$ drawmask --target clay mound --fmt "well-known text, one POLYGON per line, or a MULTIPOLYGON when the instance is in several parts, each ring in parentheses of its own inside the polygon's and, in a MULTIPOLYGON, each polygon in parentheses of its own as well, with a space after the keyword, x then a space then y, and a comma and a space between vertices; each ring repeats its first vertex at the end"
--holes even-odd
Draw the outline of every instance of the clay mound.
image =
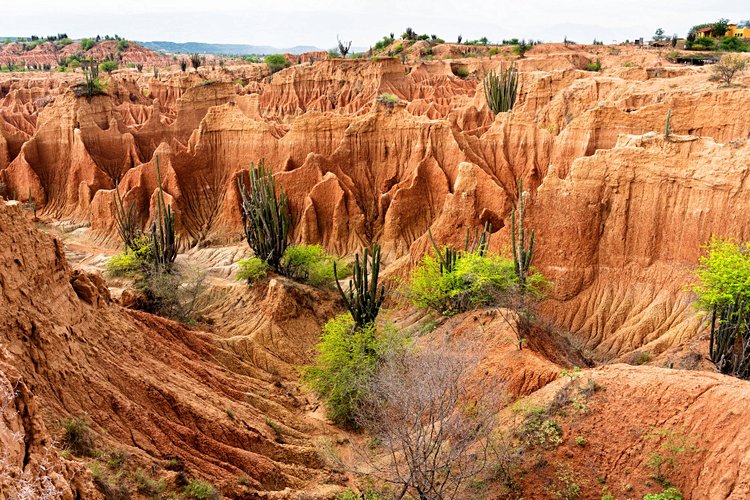
MULTIPOLYGON (((18 208, 4 205, 0 203, 0 247, 5 249, 0 267, 0 328, 3 346, 0 362, 13 368, 22 384, 29 388, 52 435, 58 435, 61 418, 86 415, 97 436, 97 447, 105 451, 124 450, 144 464, 163 464, 167 457, 178 456, 186 465, 190 475, 206 478, 223 488, 224 494, 249 494, 257 490, 305 489, 321 479, 320 463, 311 444, 309 434, 321 425, 300 417, 302 402, 294 395, 296 389, 219 346, 211 335, 186 329, 180 325, 142 313, 128 311, 109 303, 109 295, 100 276, 69 271, 60 241, 37 231, 18 208), (279 422, 284 438, 278 438, 265 419, 279 422), (244 486, 237 483, 240 475, 246 475, 244 486)), ((39 435, 40 446, 50 444, 49 438, 39 435)), ((70 468, 59 472, 71 482, 70 468)), ((78 485, 69 486, 82 493, 78 485)))
MULTIPOLYGON (((635 367, 617 364, 582 372, 578 376, 580 387, 588 387, 590 380, 599 388, 585 399, 585 412, 567 407, 568 416, 557 417, 562 424, 563 444, 555 451, 543 452, 535 472, 522 478, 523 495, 534 498, 544 498, 550 495, 550 485, 558 481, 554 464, 564 463, 573 471, 572 481, 581 486, 581 498, 601 498, 603 484, 616 497, 640 498, 645 494, 663 490, 652 478, 654 471, 650 457, 659 452, 664 460, 675 460, 674 466, 662 467, 667 480, 682 491, 688 498, 747 498, 750 494, 750 477, 747 465, 750 455, 746 445, 750 436, 748 425, 750 386, 747 382, 718 374, 649 367, 635 367), (577 435, 585 440, 583 445, 576 444, 577 435), (670 446, 684 449, 670 454, 670 446)), ((528 402, 545 405, 554 399, 561 400, 558 394, 570 381, 566 376, 534 394, 528 402)), ((584 400, 575 388, 570 396, 584 400)))

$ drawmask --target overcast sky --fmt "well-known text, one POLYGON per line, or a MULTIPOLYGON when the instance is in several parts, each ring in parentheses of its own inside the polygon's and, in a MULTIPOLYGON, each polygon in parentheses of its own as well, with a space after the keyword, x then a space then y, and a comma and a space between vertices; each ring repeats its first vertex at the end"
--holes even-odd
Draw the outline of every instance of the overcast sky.
POLYGON ((466 40, 487 36, 492 42, 514 37, 560 41, 566 36, 573 41, 590 43, 595 37, 606 42, 651 36, 659 26, 668 34, 677 33, 683 36, 692 25, 724 17, 734 21, 750 18, 750 0, 524 0, 512 2, 507 0, 402 0, 398 1, 348 0, 187 0, 175 1, 159 0, 119 2, 88 0, 3 0, 0 9, 0 36, 44 35, 65 32, 75 39, 97 34, 117 34, 131 40, 154 41, 234 43, 288 47, 296 45, 313 45, 323 48, 335 46, 337 34, 357 47, 367 47, 386 34, 393 32, 398 36, 409 25, 419 33, 434 34, 453 42, 460 33, 466 40))

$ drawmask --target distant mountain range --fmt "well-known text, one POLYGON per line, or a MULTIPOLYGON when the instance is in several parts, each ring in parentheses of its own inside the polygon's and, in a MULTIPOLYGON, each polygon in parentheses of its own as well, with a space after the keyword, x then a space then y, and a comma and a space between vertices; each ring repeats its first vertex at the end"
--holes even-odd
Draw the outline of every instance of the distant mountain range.
POLYGON ((147 42, 136 42, 148 49, 170 53, 191 53, 210 54, 233 55, 259 55, 285 53, 296 54, 324 50, 313 46, 296 46, 288 48, 279 48, 268 46, 263 46, 236 44, 226 44, 204 43, 193 42, 179 43, 164 41, 149 41, 147 42))

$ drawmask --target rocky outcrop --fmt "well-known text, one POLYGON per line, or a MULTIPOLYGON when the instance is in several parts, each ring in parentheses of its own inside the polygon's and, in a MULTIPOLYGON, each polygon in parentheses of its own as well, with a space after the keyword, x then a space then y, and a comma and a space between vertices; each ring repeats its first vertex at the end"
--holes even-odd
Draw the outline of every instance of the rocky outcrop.
POLYGON ((262 490, 302 489, 311 482, 319 482, 322 465, 311 444, 310 434, 323 424, 304 418, 294 387, 251 360, 244 360, 216 343, 211 336, 141 312, 127 311, 109 302, 109 293, 96 276, 69 270, 60 241, 36 230, 19 207, 0 205, 0 314, 0 365, 3 369, 0 387, 10 386, 20 395, 11 406, 2 406, 3 416, 0 420, 0 440, 8 443, 8 466, 33 475, 35 466, 48 458, 53 467, 52 480, 62 491, 85 492, 85 474, 76 480, 75 467, 59 459, 49 435, 60 435, 59 422, 64 418, 86 416, 96 437, 96 447, 103 451, 124 450, 144 466, 164 464, 168 457, 179 457, 191 476, 209 478, 227 494, 246 495, 262 490), (266 422, 269 418, 283 426, 285 438, 279 439, 266 422), (27 452, 18 449, 17 432, 25 433, 27 452), (35 411, 31 399, 44 408, 43 419, 35 411), (31 461, 18 462, 24 453, 31 453, 31 461), (242 485, 236 481, 239 475, 247 476, 242 485))
POLYGON ((748 144, 720 144, 709 138, 675 137, 668 141, 662 136, 645 136, 622 136, 615 147, 575 161, 568 177, 547 176, 538 191, 532 211, 537 234, 539 256, 537 262, 555 283, 555 300, 546 303, 548 316, 584 339, 585 346, 601 359, 610 359, 640 346, 657 353, 694 335, 700 323, 687 292, 691 269, 698 261, 701 245, 713 236, 748 239, 748 220, 738 214, 745 213, 748 197, 747 172, 748 144))

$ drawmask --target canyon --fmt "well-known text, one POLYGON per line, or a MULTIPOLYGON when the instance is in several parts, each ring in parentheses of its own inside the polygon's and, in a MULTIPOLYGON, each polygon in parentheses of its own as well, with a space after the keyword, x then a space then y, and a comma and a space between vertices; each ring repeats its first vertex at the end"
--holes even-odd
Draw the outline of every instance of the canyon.
MULTIPOLYGON (((15 402, 1 405, 0 438, 6 451, 4 466, 33 473, 45 468, 64 498, 105 498, 90 470, 58 449, 61 419, 86 414, 102 450, 126 450, 134 467, 150 468, 171 487, 187 476, 209 480, 229 498, 331 498, 353 484, 351 475, 334 467, 320 455, 321 442, 345 450, 360 438, 327 423, 321 405, 299 380, 298 367, 310 362, 324 322, 343 310, 335 290, 321 290, 277 277, 252 288, 233 280, 237 260, 250 253, 243 241, 238 177, 252 165, 266 164, 289 197, 293 242, 319 244, 334 255, 351 256, 373 242, 381 244, 385 276, 393 289, 431 248, 428 229, 438 243, 462 245, 466 229, 492 224, 492 251, 508 254, 512 211, 518 201, 520 179, 537 246, 533 264, 553 283, 536 313, 539 327, 526 348, 518 352, 505 323, 488 310, 442 320, 429 335, 469 336, 486 346, 479 368, 516 398, 541 402, 585 378, 605 388, 589 397, 587 414, 562 418, 565 435, 586 435, 586 446, 567 446, 545 456, 546 463, 565 461, 582 479, 584 498, 600 497, 603 483, 619 497, 638 498, 649 491, 647 430, 668 427, 701 439, 696 452, 669 479, 690 498, 746 498, 750 493, 746 417, 749 411, 747 382, 718 374, 707 358, 708 332, 691 292, 692 271, 711 236, 750 240, 750 121, 745 117, 750 101, 750 76, 740 76, 731 88, 712 81, 710 68, 671 64, 659 51, 630 46, 537 45, 523 56, 459 53, 456 44, 439 45, 425 58, 414 44, 401 58, 305 60, 271 75, 264 64, 240 63, 152 73, 123 68, 108 76, 105 95, 76 96, 82 73, 0 73, 0 198, 0 386, 15 402), (198 304, 206 323, 189 326, 124 307, 127 285, 104 279, 103 262, 122 247, 115 221, 116 188, 142 227, 149 227, 157 212, 157 157, 166 198, 174 213, 182 261, 208 272, 208 289, 198 304), (481 78, 514 60, 521 81, 513 112, 495 114, 487 107, 481 78), (580 378, 560 374, 580 366, 580 378), (602 71, 586 70, 596 60, 602 71), (392 93, 395 103, 377 98, 392 93)), ((555 478, 554 468, 542 466, 520 480, 527 498, 544 498, 555 478)), ((388 319, 405 330, 427 321, 396 297, 386 302, 388 319)), ((133 46, 129 50, 150 66, 170 62, 133 46)))

